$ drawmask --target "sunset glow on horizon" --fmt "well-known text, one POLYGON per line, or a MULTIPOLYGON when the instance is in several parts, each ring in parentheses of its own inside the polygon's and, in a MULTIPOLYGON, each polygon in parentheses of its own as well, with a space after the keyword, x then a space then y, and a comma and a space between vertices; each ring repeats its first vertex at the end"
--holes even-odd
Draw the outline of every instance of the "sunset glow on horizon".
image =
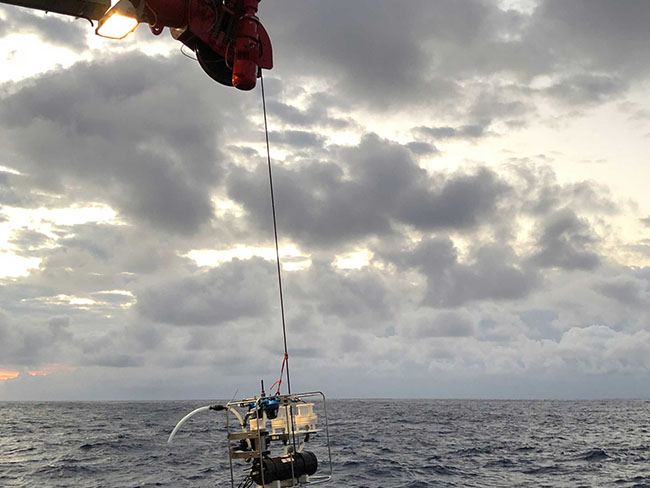
MULTIPOLYGON (((30 376, 48 376, 56 373, 65 372, 71 372, 75 370, 75 367, 63 364, 48 364, 36 369, 23 371, 30 376)), ((19 371, 5 370, 0 370, 0 382, 19 377, 21 373, 19 371)))
POLYGON ((19 372, 15 371, 0 370, 0 381, 7 381, 5 380, 16 378, 19 374, 19 372))

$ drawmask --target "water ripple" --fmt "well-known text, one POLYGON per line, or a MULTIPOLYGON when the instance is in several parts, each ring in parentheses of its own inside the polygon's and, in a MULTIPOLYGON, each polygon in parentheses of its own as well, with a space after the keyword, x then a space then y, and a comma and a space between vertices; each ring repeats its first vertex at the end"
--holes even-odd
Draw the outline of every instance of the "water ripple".
MULTIPOLYGON (((335 480, 330 486, 353 488, 496 487, 583 487, 600 486, 650 488, 650 424, 650 402, 636 401, 434 401, 412 400, 345 400, 328 402, 335 480)), ((42 403, 0 403, 3 431, 0 441, 0 487, 83 487, 110 486, 131 487, 230 486, 222 419, 211 414, 192 418, 170 447, 165 442, 170 430, 185 413, 207 402, 174 402, 42 403)))

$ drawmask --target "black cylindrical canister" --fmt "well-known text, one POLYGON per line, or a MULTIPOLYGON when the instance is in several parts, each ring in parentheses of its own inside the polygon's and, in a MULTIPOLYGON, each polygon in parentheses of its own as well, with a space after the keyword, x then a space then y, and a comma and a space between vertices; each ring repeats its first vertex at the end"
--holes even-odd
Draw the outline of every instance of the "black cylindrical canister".
POLYGON ((267 457, 262 460, 262 464, 264 472, 263 483, 259 460, 255 460, 251 473, 252 480, 259 485, 267 484, 276 481, 292 480, 292 476, 297 479, 304 475, 313 475, 317 470, 318 464, 317 459, 314 453, 307 451, 303 451, 292 456, 288 456, 272 458, 267 457))

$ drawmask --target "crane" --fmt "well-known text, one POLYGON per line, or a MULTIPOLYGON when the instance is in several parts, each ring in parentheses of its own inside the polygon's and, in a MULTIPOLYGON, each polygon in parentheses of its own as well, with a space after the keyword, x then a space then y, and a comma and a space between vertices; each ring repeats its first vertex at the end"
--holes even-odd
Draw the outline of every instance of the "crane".
POLYGON ((95 31, 98 36, 114 39, 123 39, 136 29, 140 23, 147 23, 153 35, 160 35, 166 26, 170 29, 172 37, 194 51, 201 67, 210 77, 221 84, 243 90, 253 90, 262 69, 270 70, 273 66, 273 54, 269 35, 257 16, 259 0, 120 0, 111 8, 111 0, 0 0, 2 3, 80 18, 99 22, 95 31))

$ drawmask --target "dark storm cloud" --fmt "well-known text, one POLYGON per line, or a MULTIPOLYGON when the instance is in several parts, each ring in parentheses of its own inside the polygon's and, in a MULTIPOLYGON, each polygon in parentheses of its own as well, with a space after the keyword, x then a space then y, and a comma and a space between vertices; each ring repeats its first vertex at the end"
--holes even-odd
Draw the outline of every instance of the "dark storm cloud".
MULTIPOLYGON (((0 121, 5 129, 1 137, 3 147, 17 155, 5 163, 28 175, 32 186, 51 192, 65 193, 68 198, 104 201, 120 209, 126 217, 167 231, 193 233, 210 220, 212 214, 211 191, 221 178, 220 153, 217 147, 218 111, 236 103, 218 91, 212 97, 186 96, 207 81, 198 72, 191 76, 187 66, 179 68, 180 58, 153 58, 138 54, 126 54, 96 63, 79 63, 67 70, 52 72, 20 85, 17 91, 4 97, 0 106, 0 121), (75 191, 66 191, 72 185, 75 191)), ((204 88, 215 89, 212 84, 204 88)))
POLYGON ((556 267, 568 270, 592 270, 600 264, 600 258, 591 248, 599 241, 593 234, 587 221, 578 217, 571 209, 565 208, 550 214, 545 220, 537 242, 538 250, 532 257, 532 262, 543 267, 556 267))
POLYGON ((5 35, 10 33, 31 34, 37 35, 44 42, 74 50, 81 50, 87 47, 86 35, 91 26, 87 21, 80 19, 75 22, 69 22, 70 18, 56 14, 37 15, 25 8, 13 6, 0 6, 0 12, 5 18, 4 22, 0 20, 0 35, 5 35))
POLYGON ((650 215, 649 217, 643 218, 640 219, 641 223, 645 225, 646 226, 650 227, 650 215))
MULTIPOLYGON (((416 164, 407 148, 368 134, 357 147, 339 148, 334 155, 336 162, 310 162, 297 168, 277 167, 274 172, 281 228, 294 238, 318 246, 394 233, 394 224, 406 224, 422 229, 469 229, 494 216, 500 201, 509 191, 509 187, 492 171, 482 168, 473 173, 434 174, 430 176, 416 164)), ((229 196, 243 206, 259 227, 268 228, 269 221, 267 179, 261 166, 254 173, 236 168, 228 178, 229 196)))
POLYGON ((507 247, 492 245, 484 245, 474 249, 468 258, 461 262, 453 242, 447 238, 438 237, 423 240, 415 249, 393 255, 388 254, 381 257, 402 266, 417 269, 426 277, 427 287, 423 304, 435 307, 458 307, 473 301, 486 300, 511 300, 523 298, 539 286, 540 281, 535 270, 520 263, 520 259, 507 247))
POLYGON ((154 285, 139 292, 137 308, 140 314, 158 322, 176 325, 216 325, 248 317, 257 317, 267 312, 269 308, 269 290, 273 283, 273 265, 258 258, 245 261, 235 260, 204 272, 197 272, 194 276, 172 279, 164 283, 154 285))

